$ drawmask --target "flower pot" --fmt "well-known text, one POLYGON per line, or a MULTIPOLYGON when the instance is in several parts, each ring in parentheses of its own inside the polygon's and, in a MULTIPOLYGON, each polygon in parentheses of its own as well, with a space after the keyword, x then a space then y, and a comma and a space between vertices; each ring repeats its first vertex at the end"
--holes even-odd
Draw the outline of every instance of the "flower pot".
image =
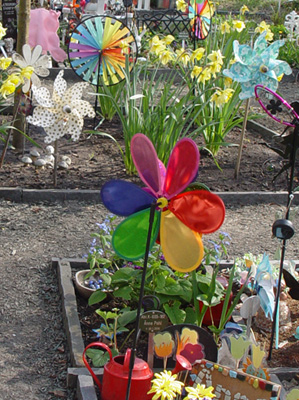
MULTIPOLYGON (((79 294, 83 297, 87 299, 91 296, 92 293, 96 291, 96 289, 88 288, 90 287, 85 286, 84 281, 84 277, 91 271, 89 270, 80 270, 82 271, 78 271, 75 275, 75 279, 74 280, 75 286, 79 294)), ((92 276, 88 279, 92 279, 96 277, 92 276)))

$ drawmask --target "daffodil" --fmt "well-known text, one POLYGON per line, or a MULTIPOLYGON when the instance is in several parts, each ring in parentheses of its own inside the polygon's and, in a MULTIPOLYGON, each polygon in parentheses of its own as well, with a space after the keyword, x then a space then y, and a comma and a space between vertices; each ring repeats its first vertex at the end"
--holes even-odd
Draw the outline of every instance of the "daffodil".
POLYGON ((169 63, 169 62, 173 60, 174 57, 173 52, 172 52, 169 50, 165 50, 159 53, 159 57, 161 61, 162 64, 165 65, 169 63))
POLYGON ((219 63, 215 61, 216 62, 212 62, 208 64, 208 67, 211 74, 215 77, 216 77, 216 73, 219 73, 221 70, 222 66, 223 65, 219 63))
POLYGON ((177 394, 181 394, 182 388, 185 385, 181 382, 176 380, 177 376, 175 373, 173 376, 171 371, 164 371, 160 373, 155 373, 155 377, 152 381, 152 387, 148 393, 148 394, 155 393, 151 400, 159 400, 157 399, 166 400, 174 400, 177 394))
POLYGON ((4 28, 1 22, 0 23, 0 41, 6 34, 6 32, 7 28, 4 28))
POLYGON ((286 61, 277 60, 279 49, 284 43, 283 39, 273 42, 269 47, 265 37, 267 33, 265 30, 256 40, 253 47, 246 45, 240 45, 238 41, 234 41, 233 46, 234 54, 236 61, 230 68, 223 71, 224 75, 240 83, 242 91, 239 95, 240 99, 247 99, 254 96, 254 87, 258 84, 264 85, 275 92, 278 86, 278 77, 282 74, 291 74, 292 70, 286 61))
POLYGON ((210 80, 212 76, 211 73, 210 69, 208 68, 204 68, 206 69, 203 69, 202 73, 199 75, 197 79, 198 83, 204 83, 210 80))
POLYGON ((127 41, 123 40, 122 40, 119 45, 119 46, 121 49, 123 54, 129 54, 129 43, 127 41))
POLYGON ((78 140, 83 128, 84 116, 94 117, 95 113, 93 108, 88 102, 81 99, 84 90, 86 90, 89 84, 85 82, 76 83, 67 90, 67 84, 63 77, 63 70, 55 77, 52 99, 48 89, 44 87, 37 88, 33 86, 32 91, 39 105, 33 110, 33 115, 27 117, 27 121, 32 124, 38 126, 43 127, 47 135, 45 139, 45 143, 50 143, 62 137, 66 134, 69 134, 73 140, 78 140))
POLYGON ((154 36, 150 42, 150 51, 158 55, 163 51, 167 48, 166 47, 162 40, 161 41, 157 35, 155 36, 154 36))
POLYGON ((238 20, 234 20, 233 23, 233 27, 236 31, 240 33, 241 31, 242 33, 243 29, 245 29, 245 23, 242 21, 238 20))
POLYGON ((172 43, 175 39, 174 36, 169 34, 170 35, 165 36, 162 40, 166 45, 168 45, 172 43))
POLYGON ((33 72, 34 72, 34 68, 30 66, 27 67, 23 68, 22 68, 20 72, 21 77, 25 78, 29 80, 30 80, 33 72))
POLYGON ((229 77, 225 77, 224 82, 224 86, 227 88, 231 87, 233 80, 230 78, 229 77))
POLYGON ((25 93, 29 91, 31 84, 37 87, 41 85, 39 77, 44 77, 48 76, 50 72, 47 67, 48 63, 48 55, 42 55, 42 47, 38 44, 32 51, 28 44, 24 44, 22 49, 23 56, 17 53, 12 54, 12 59, 22 70, 28 67, 33 68, 33 71, 29 78, 24 75, 24 82, 21 90, 25 93))
POLYGON ((240 10, 240 14, 243 15, 247 12, 249 12, 249 10, 247 6, 245 5, 243 5, 240 10))
POLYGON ((180 11, 185 12, 187 8, 187 3, 183 0, 176 0, 176 6, 178 11, 180 11))
POLYGON ((211 101, 215 102, 216 106, 220 107, 222 105, 228 102, 232 96, 234 92, 234 90, 229 88, 222 90, 216 90, 216 91, 211 97, 211 101))
POLYGON ((12 61, 12 59, 8 57, 9 58, 1 57, 0 60, 0 69, 5 70, 9 67, 12 61))
POLYGON ((223 59, 226 58, 222 55, 220 50, 215 51, 214 49, 212 52, 212 53, 209 54, 207 58, 212 62, 216 62, 220 64, 221 65, 223 65, 223 59))
POLYGON ((270 41, 272 41, 274 36, 274 35, 271 30, 270 25, 268 24, 264 21, 263 21, 256 27, 255 32, 260 34, 266 31, 265 40, 270 41))
POLYGON ((178 57, 178 61, 181 61, 185 67, 186 66, 187 66, 190 61, 190 54, 183 48, 176 50, 176 53, 178 57))
POLYGON ((203 56, 205 52, 205 49, 201 47, 193 51, 190 57, 190 61, 193 62, 196 60, 199 61, 203 56))
POLYGON ((0 92, 3 98, 5 98, 11 94, 15 92, 16 87, 11 81, 7 80, 5 81, 4 81, 0 88, 0 92))
POLYGON ((211 399, 217 396, 211 392, 213 392, 214 388, 211 386, 207 388, 206 389, 205 385, 197 384, 198 385, 194 388, 195 387, 186 387, 185 389, 188 394, 183 400, 203 400, 209 398, 211 399))
POLYGON ((201 73, 203 69, 203 68, 196 65, 193 68, 192 73, 191 71, 191 76, 192 80, 193 78, 197 78, 201 73))
POLYGON ((222 23, 220 27, 221 33, 223 34, 230 33, 231 28, 228 22, 226 21, 222 23))

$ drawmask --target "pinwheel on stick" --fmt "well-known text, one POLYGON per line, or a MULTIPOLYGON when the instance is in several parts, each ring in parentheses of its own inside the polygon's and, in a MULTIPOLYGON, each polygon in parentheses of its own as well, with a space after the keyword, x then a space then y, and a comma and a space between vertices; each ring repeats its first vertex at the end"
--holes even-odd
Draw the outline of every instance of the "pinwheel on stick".
MULTIPOLYGON (((199 266, 204 254, 202 240, 202 235, 214 232, 222 225, 225 214, 225 208, 221 199, 216 195, 206 190, 186 190, 196 177, 199 164, 199 152, 197 146, 191 139, 185 138, 177 142, 170 156, 167 169, 158 158, 153 145, 149 139, 143 134, 135 134, 131 142, 131 151, 133 160, 140 177, 147 187, 143 189, 129 182, 118 180, 107 182, 101 190, 101 196, 104 204, 112 213, 128 217, 117 226, 112 238, 112 244, 116 253, 125 259, 132 260, 144 257, 144 263, 141 283, 134 342, 131 363, 131 373, 133 368, 136 349, 136 345, 147 264, 148 254, 155 241, 159 241, 166 260, 170 267, 177 271, 195 273, 195 269, 199 266)), ((130 391, 130 382, 127 389, 130 391)))
POLYGON ((190 0, 189 7, 189 17, 191 25, 191 36, 193 36, 194 44, 194 48, 195 50, 196 40, 204 40, 209 34, 211 27, 212 17, 214 13, 213 8, 210 4, 208 0, 190 0))

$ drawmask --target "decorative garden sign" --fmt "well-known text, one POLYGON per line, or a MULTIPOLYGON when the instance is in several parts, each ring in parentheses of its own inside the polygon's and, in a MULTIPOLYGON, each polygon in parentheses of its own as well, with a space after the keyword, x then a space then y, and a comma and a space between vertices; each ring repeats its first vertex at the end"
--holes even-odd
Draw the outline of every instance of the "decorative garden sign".
POLYGON ((193 384, 204 384, 207 386, 213 386, 215 390, 216 399, 225 400, 274 400, 279 399, 279 397, 281 386, 274 383, 240 371, 238 371, 203 359, 194 365, 190 374, 190 378, 193 384))

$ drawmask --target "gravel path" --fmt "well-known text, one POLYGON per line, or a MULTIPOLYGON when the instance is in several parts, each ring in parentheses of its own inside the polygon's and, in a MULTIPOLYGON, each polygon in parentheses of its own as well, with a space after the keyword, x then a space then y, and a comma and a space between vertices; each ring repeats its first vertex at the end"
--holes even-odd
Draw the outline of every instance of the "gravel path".
MULTIPOLYGON (((0 258, 0 265, 2 288, 0 292, 0 349, 1 353, 0 366, 0 400, 23 399, 29 400, 56 399, 74 399, 74 394, 66 389, 66 372, 68 364, 68 351, 66 347, 61 315, 61 305, 58 290, 56 273, 51 266, 51 257, 80 257, 88 251, 90 240, 90 232, 94 230, 96 222, 101 222, 106 213, 102 205, 92 205, 84 203, 70 202, 63 204, 17 204, 0 200, 0 235, 1 239, 0 258)), ((276 239, 271 239, 271 227, 278 213, 284 212, 284 208, 274 204, 227 208, 226 220, 221 228, 232 236, 232 243, 229 249, 230 257, 242 256, 245 252, 260 253, 266 252, 272 257, 279 244, 276 239)), ((298 233, 289 241, 286 253, 287 258, 299 259, 298 233)), ((299 212, 294 208, 295 214, 293 222, 296 228, 299 224, 299 212)))

